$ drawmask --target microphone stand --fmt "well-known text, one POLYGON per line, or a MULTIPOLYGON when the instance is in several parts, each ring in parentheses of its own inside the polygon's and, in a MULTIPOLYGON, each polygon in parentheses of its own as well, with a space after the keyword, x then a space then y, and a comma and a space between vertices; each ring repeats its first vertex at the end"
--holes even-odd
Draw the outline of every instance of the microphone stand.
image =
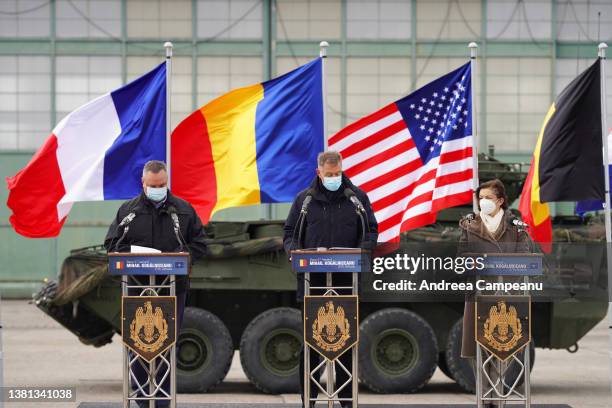
POLYGON ((129 225, 126 225, 124 228, 123 233, 120 238, 115 245, 114 249, 116 253, 117 251, 118 253, 119 246, 121 242, 122 242, 126 235, 129 230, 129 225))
POLYGON ((361 242, 364 243, 366 238, 366 225, 365 218, 362 212, 358 207, 356 210, 356 212, 359 216, 361 223, 362 229, 362 233, 361 242))
POLYGON ((363 205, 359 200, 351 189, 347 187, 344 191, 344 194, 353 204, 355 206, 356 212, 360 219, 362 228, 362 232, 361 243, 363 244, 366 239, 366 224, 369 232, 369 219, 367 223, 364 217, 364 214, 367 218, 367 213, 363 205))
POLYGON ((174 223, 173 228, 175 235, 176 238, 180 246, 179 248, 179 252, 184 252, 186 245, 186 244, 182 238, 181 240, 182 234, 180 230, 180 226, 177 214, 172 212, 171 217, 174 223))
POLYGON ((298 246, 301 246, 302 239, 302 235, 304 223, 304 219, 305 221, 307 211, 300 214, 299 224, 298 233, 298 246))
MULTIPOLYGON (((298 227, 297 232, 298 230, 298 247, 302 246, 301 245, 302 239, 302 233, 305 219, 308 211, 308 207, 312 198, 312 189, 310 189, 303 201, 301 210, 298 219, 296 223, 298 227)), ((294 230, 291 242, 290 249, 293 249, 293 245, 295 236, 295 228, 294 230)))

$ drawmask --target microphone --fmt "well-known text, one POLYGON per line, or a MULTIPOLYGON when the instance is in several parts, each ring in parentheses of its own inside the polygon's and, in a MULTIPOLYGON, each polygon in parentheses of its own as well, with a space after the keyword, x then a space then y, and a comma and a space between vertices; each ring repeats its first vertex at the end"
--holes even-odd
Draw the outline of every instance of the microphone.
POLYGON ((467 214, 464 217, 462 217, 468 221, 473 221, 475 218, 475 213, 471 212, 467 214))
MULTIPOLYGON (((121 243, 127 234, 129 230, 129 224, 134 220, 136 216, 136 212, 131 212, 126 216, 125 216, 117 227, 117 229, 124 227, 123 232, 121 236, 114 246, 114 250, 117 251, 119 248, 120 243, 121 243)), ((112 242, 111 240, 111 244, 112 246, 112 242)))
POLYGON ((173 222, 173 227, 176 233, 177 232, 178 232, 180 228, 180 225, 175 206, 169 206, 168 208, 168 212, 173 222))
POLYGON ((307 213, 307 209, 309 205, 312 200, 312 196, 314 192, 312 188, 310 188, 307 192, 302 205, 301 210, 300 212, 303 214, 307 213))
POLYGON ((522 221, 517 218, 515 218, 511 221, 513 225, 518 227, 529 228, 529 224, 526 223, 522 221))
POLYGON ((184 246, 185 246, 183 240, 179 237, 183 236, 180 230, 180 226, 179 219, 177 213, 176 207, 174 205, 170 205, 168 208, 168 212, 173 222, 173 228, 176 238, 180 245, 180 249, 182 253, 184 246))
POLYGON ((365 212, 365 208, 361 202, 357 197, 353 190, 347 187, 344 191, 344 195, 352 202, 359 211, 365 212))
POLYGON ((132 222, 136 215, 133 211, 126 216, 124 217, 118 226, 119 227, 117 228, 122 227, 132 222))

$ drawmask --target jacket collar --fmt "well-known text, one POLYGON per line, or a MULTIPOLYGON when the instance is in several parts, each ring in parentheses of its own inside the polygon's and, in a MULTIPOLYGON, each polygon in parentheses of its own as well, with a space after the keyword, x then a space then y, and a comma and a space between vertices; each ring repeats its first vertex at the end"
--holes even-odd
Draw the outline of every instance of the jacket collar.
POLYGON ((460 227, 478 236, 482 239, 486 240, 494 244, 498 245, 498 239, 504 235, 513 216, 510 211, 506 209, 499 227, 494 236, 486 230, 486 228, 479 214, 470 220, 466 216, 459 222, 460 227))

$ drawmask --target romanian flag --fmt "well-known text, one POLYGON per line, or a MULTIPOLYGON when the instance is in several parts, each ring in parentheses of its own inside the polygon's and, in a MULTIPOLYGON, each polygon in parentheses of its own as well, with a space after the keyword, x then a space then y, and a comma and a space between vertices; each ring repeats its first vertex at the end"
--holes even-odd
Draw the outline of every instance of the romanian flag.
POLYGON ((177 126, 172 135, 171 144, 171 172, 173 193, 190 202, 195 208, 203 223, 207 223, 214 213, 225 208, 266 203, 291 202, 299 192, 308 186, 315 174, 317 154, 324 149, 322 74, 322 60, 319 58, 284 75, 266 82, 234 90, 217 98, 193 113, 177 126))
POLYGON ((548 202, 563 201, 604 200, 604 173, 602 151, 600 65, 599 59, 569 84, 560 94, 550 108, 541 128, 528 175, 524 185, 519 204, 519 210, 525 222, 529 224, 532 238, 539 243, 543 251, 551 252, 552 226, 548 202))

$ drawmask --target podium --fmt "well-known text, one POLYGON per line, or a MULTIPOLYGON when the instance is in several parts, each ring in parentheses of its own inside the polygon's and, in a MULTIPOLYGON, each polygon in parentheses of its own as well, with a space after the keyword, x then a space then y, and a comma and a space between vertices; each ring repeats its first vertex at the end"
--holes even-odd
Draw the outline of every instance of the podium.
POLYGON ((157 401, 169 402, 171 408, 176 408, 176 357, 175 346, 178 335, 176 324, 176 275, 189 275, 190 265, 190 255, 186 253, 109 253, 109 274, 114 275, 121 275, 122 303, 121 322, 123 346, 123 408, 130 408, 130 401, 148 401, 150 408, 155 407, 157 401))
POLYGON ((530 355, 529 350, 531 339, 531 299, 528 288, 529 277, 542 275, 542 255, 526 253, 492 253, 471 256, 482 256, 484 267, 476 273, 476 282, 487 277, 493 277, 491 286, 503 288, 510 278, 518 281, 518 291, 523 294, 511 294, 503 289, 497 289, 491 294, 482 294, 482 290, 477 289, 474 321, 475 325, 476 356, 476 390, 477 408, 483 407, 485 403, 497 403, 499 407, 505 407, 507 402, 511 403, 522 402, 526 408, 531 406, 530 382, 530 355), (519 370, 515 379, 508 379, 507 375, 512 364, 518 366, 519 370), (523 376, 523 389, 521 393, 519 384, 523 376), (522 358, 518 355, 523 349, 522 358))
POLYGON ((369 251, 351 248, 333 249, 295 250, 291 252, 292 269, 297 274, 302 274, 304 279, 304 369, 303 373, 305 406, 321 401, 326 402, 328 408, 332 408, 335 402, 351 402, 353 408, 358 407, 358 343, 359 327, 358 304, 358 274, 370 270, 369 251), (351 274, 351 284, 347 286, 334 286, 331 274, 351 274), (311 286, 311 274, 325 274, 325 284, 321 286, 311 286), (352 370, 349 369, 337 358, 347 352, 351 352, 352 370), (310 352, 319 353, 324 359, 315 367, 310 367, 310 352), (348 379, 342 384, 334 384, 336 370, 343 370, 348 379), (351 398, 340 398, 339 392, 351 386, 351 398), (311 383, 319 390, 319 397, 311 398, 311 383), (324 368, 327 372, 325 388, 320 378, 324 368), (349 295, 340 295, 339 291, 348 291, 349 295))

